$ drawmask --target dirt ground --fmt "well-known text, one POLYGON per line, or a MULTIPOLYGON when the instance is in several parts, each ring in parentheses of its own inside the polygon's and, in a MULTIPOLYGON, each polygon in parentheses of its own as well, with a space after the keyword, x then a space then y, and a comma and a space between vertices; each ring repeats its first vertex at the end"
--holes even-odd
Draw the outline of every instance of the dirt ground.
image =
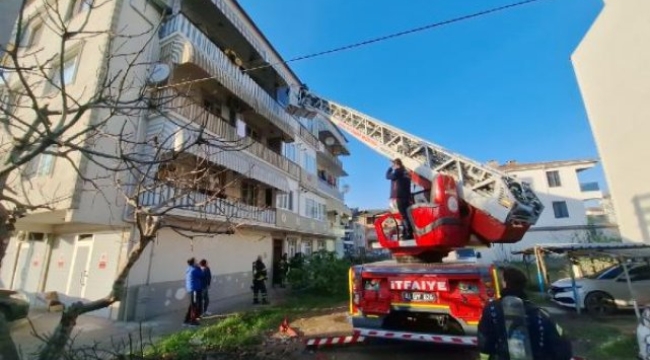
MULTIPOLYGON (((287 358, 304 360, 311 359, 349 359, 356 360, 384 358, 394 360, 402 359, 400 354, 409 354, 407 358, 434 353, 444 355, 446 359, 475 359, 475 354, 473 350, 458 348, 442 348, 435 345, 406 343, 387 343, 373 340, 362 344, 332 348, 325 348, 315 351, 306 351, 303 344, 304 338, 339 336, 352 334, 352 326, 348 323, 346 307, 316 313, 296 319, 290 319, 290 326, 301 335, 296 338, 290 338, 278 332, 274 332, 264 346, 264 353, 277 355, 282 353, 282 358, 287 358)), ((619 335, 634 335, 636 328, 636 321, 633 313, 626 312, 604 317, 593 317, 586 314, 578 315, 574 312, 555 308, 551 315, 564 329, 573 342, 575 355, 598 359, 592 355, 595 348, 619 335)), ((611 356, 606 359, 614 360, 619 358, 611 356)))

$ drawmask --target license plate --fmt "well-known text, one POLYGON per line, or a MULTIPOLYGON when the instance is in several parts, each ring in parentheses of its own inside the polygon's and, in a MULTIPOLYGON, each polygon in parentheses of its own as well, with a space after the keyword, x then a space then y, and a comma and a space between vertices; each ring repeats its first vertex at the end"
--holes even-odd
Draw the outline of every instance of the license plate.
POLYGON ((412 292, 403 292, 403 296, 404 300, 413 301, 420 301, 424 302, 429 301, 435 301, 436 299, 436 295, 432 293, 412 292))

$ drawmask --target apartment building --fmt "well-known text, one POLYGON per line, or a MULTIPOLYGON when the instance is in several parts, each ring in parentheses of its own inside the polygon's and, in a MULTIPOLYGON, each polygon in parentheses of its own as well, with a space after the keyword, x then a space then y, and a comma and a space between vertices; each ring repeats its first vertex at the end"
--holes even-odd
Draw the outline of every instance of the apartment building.
POLYGON ((650 50, 646 45, 650 40, 650 2, 643 0, 611 1, 606 0, 600 14, 572 55, 572 61, 591 127, 603 166, 611 194, 622 236, 626 241, 641 242, 650 242, 650 171, 647 165, 650 161, 650 153, 647 139, 650 132, 650 104, 648 100, 650 93, 650 50))
POLYGON ((514 258, 511 253, 517 250, 530 247, 536 244, 578 242, 584 242, 606 237, 617 238, 617 225, 609 223, 589 223, 587 209, 590 203, 602 203, 603 195, 598 182, 585 182, 581 180, 580 175, 597 165, 597 160, 569 160, 532 163, 519 163, 515 161, 510 161, 503 165, 493 162, 489 164, 522 181, 529 183, 542 202, 545 208, 536 225, 530 228, 522 240, 515 244, 499 244, 489 249, 480 249, 482 256, 481 261, 505 260, 514 258))
MULTIPOLYGON (((284 252, 292 255, 299 251, 305 254, 321 249, 333 250, 345 233, 340 218, 349 215, 338 180, 346 175, 338 156, 348 155, 347 140, 333 124, 325 118, 304 119, 290 115, 278 99, 302 83, 235 0, 171 1, 103 1, 100 7, 87 0, 59 0, 57 6, 71 25, 86 23, 87 30, 104 35, 85 38, 67 49, 61 69, 70 94, 82 97, 97 86, 97 75, 106 65, 106 52, 121 50, 144 51, 153 66, 135 68, 127 80, 144 87, 153 82, 166 85, 152 90, 153 110, 137 120, 134 133, 143 140, 170 151, 184 150, 176 163, 167 163, 156 171, 173 176, 175 170, 198 160, 207 165, 204 171, 215 171, 214 181, 227 187, 210 206, 178 208, 165 215, 176 224, 209 227, 229 222, 236 225, 235 235, 196 234, 190 239, 174 229, 163 228, 134 267, 128 279, 128 292, 119 304, 94 314, 115 319, 144 319, 187 306, 184 286, 185 260, 191 256, 208 259, 215 277, 212 298, 220 299, 250 292, 251 264, 259 254, 271 268, 284 252), (182 145, 202 132, 225 141, 244 141, 248 146, 237 151, 202 152, 182 145), (113 41, 108 33, 127 35, 120 41, 113 41), (262 67, 257 71, 246 71, 247 67, 262 67), (153 29, 162 22, 158 32, 153 29)), ((75 165, 85 174, 92 174, 103 189, 100 196, 65 161, 44 154, 28 165, 30 178, 28 197, 57 194, 61 200, 51 209, 31 214, 19 221, 0 270, 0 286, 19 290, 31 297, 33 306, 39 306, 39 293, 56 290, 66 304, 79 299, 93 300, 109 294, 111 282, 138 235, 129 218, 130 211, 116 185, 107 170, 77 157, 75 165)), ((43 1, 31 1, 26 9, 29 40, 20 46, 39 49, 39 57, 58 55, 57 38, 39 12, 46 11, 43 1)), ((174 184, 142 194, 142 206, 154 205, 174 191, 174 184)), ((198 187, 182 201, 202 201, 213 191, 208 183, 198 187)), ((115 143, 99 141, 95 146, 110 152, 115 143)), ((127 122, 118 115, 111 119, 111 127, 127 122)), ((96 114, 90 113, 85 126, 96 114)))

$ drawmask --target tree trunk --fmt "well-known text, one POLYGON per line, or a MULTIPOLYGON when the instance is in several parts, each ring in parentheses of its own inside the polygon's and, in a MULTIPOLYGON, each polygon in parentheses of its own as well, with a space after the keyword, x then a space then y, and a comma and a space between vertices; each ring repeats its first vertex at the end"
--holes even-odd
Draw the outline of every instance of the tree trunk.
MULTIPOLYGON (((19 357, 18 351, 11 337, 9 322, 5 318, 1 313, 0 316, 0 360, 18 359, 19 357)), ((5 207, 0 203, 0 264, 2 264, 11 235, 13 231, 13 225, 10 220, 11 218, 5 207)))

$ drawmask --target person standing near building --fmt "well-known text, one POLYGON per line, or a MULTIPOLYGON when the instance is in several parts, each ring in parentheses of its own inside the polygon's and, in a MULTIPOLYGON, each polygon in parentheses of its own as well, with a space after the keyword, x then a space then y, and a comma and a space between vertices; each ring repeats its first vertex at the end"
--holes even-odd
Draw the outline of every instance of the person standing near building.
POLYGON ((198 326, 199 324, 198 320, 202 311, 201 301, 202 297, 203 273, 200 268, 196 264, 195 259, 193 257, 187 260, 188 267, 187 267, 185 276, 186 290, 189 296, 190 301, 185 318, 184 325, 189 326, 198 326))
POLYGON ((207 316, 211 315, 211 312, 208 311, 209 303, 209 292, 211 284, 212 276, 211 270, 208 265, 207 260, 203 259, 199 262, 203 277, 201 304, 202 306, 202 315, 207 316))
POLYGON ((403 224, 403 231, 402 235, 404 239, 413 239, 413 234, 412 225, 408 216, 408 208, 411 204, 411 180, 407 171, 404 167, 401 159, 397 158, 392 161, 392 166, 386 171, 386 178, 391 181, 390 199, 395 201, 398 210, 402 218, 403 224))
POLYGON ((262 304, 268 304, 267 291, 265 282, 267 279, 267 270, 265 265, 262 260, 262 256, 258 256, 256 261, 253 264, 253 291, 254 295, 253 304, 259 304, 259 294, 261 292, 262 304))
POLYGON ((564 336, 562 328, 551 319, 547 312, 528 301, 524 290, 527 282, 525 274, 516 268, 510 267, 501 268, 503 287, 500 299, 490 301, 485 307, 478 325, 478 341, 480 356, 480 360, 505 360, 510 359, 510 343, 512 339, 506 337, 506 324, 502 302, 505 297, 515 297, 524 301, 525 313, 525 325, 528 332, 530 346, 534 360, 570 360, 572 356, 571 342, 564 336))

